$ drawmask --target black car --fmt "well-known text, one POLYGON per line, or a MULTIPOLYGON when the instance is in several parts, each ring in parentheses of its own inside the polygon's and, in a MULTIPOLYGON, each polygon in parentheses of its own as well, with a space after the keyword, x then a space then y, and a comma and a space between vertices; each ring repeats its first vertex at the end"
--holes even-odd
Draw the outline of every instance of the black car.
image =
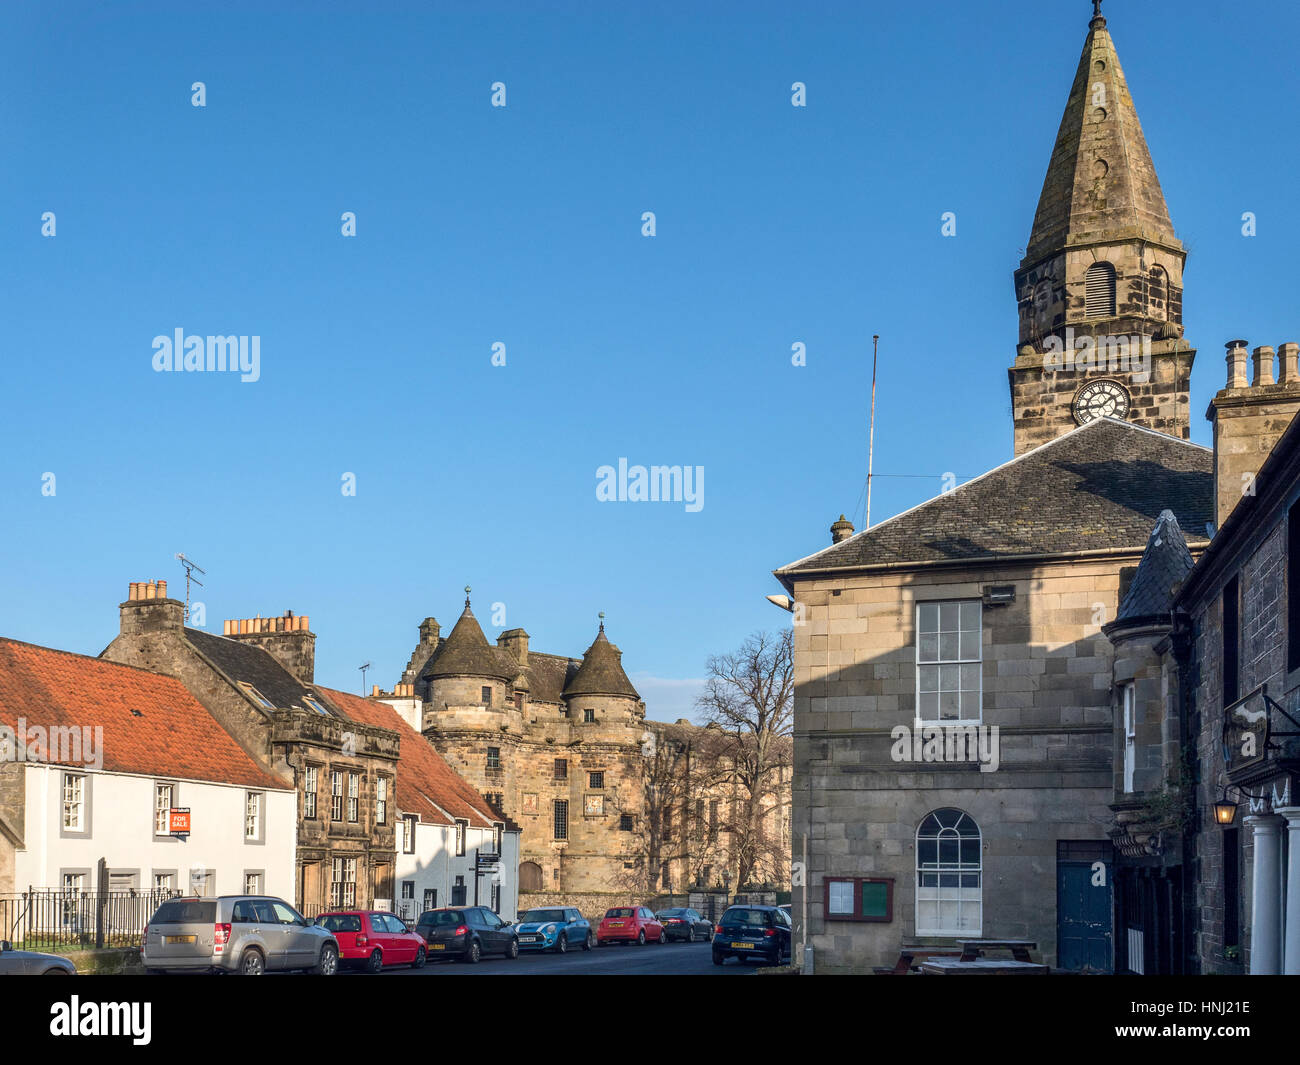
POLYGON ((757 958, 771 965, 778 965, 791 954, 792 929, 788 917, 777 906, 757 905, 736 905, 727 909, 719 920, 712 942, 712 960, 715 965, 723 965, 729 956, 742 959, 757 958))
POLYGON ((447 907, 421 913, 414 931, 426 941, 428 961, 433 961, 448 957, 456 957, 469 963, 477 963, 484 954, 499 954, 511 959, 518 958, 519 942, 515 926, 507 923, 485 906, 447 907))
POLYGON ((656 916, 663 927, 669 941, 695 942, 696 940, 707 941, 713 932, 713 925, 697 911, 689 908, 670 908, 658 912, 656 916))

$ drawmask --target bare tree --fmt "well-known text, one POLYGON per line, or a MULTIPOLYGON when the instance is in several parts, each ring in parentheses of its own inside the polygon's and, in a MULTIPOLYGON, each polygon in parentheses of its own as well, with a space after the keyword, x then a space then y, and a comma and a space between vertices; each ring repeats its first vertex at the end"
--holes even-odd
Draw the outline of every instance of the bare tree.
POLYGON ((787 629, 775 634, 759 632, 748 637, 738 651, 708 658, 706 685, 696 704, 709 723, 716 725, 729 741, 725 752, 735 783, 728 818, 730 860, 738 889, 763 876, 782 883, 790 865, 782 827, 789 796, 788 780, 792 761, 793 687, 793 632, 787 629))

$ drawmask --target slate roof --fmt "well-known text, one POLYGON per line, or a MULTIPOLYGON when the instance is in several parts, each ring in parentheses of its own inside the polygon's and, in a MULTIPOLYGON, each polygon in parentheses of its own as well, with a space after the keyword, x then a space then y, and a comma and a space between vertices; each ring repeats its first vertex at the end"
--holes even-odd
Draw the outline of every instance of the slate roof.
POLYGON ((300 682, 269 652, 260 646, 194 629, 186 628, 184 632, 186 639, 232 680, 238 683, 247 682, 254 686, 277 708, 286 709, 295 707, 308 710, 303 701, 305 696, 312 695, 315 689, 300 682))
POLYGON ((596 638, 585 653, 582 663, 568 682, 564 692, 567 696, 596 694, 628 696, 639 699, 639 694, 628 679, 621 665, 621 652, 605 637, 603 622, 596 638))
POLYGON ((518 666, 514 659, 504 651, 488 643, 467 601, 464 611, 445 640, 441 642, 421 675, 426 678, 449 676, 475 675, 511 681, 519 674, 518 666))
POLYGON ((815 572, 851 570, 863 567, 1046 555, 1071 556, 1084 551, 1139 549, 1147 541, 1152 525, 1162 510, 1171 509, 1184 529, 1200 531, 1213 519, 1213 453, 1206 448, 1115 419, 1099 418, 1020 456, 971 481, 825 549, 774 571, 783 580, 815 572))
POLYGON ((529 683, 528 693, 530 701, 539 701, 558 704, 562 701, 566 686, 579 669, 580 661, 563 656, 530 651, 528 657, 528 664, 524 671, 529 683))
POLYGON ((422 822, 449 825, 457 818, 467 819, 473 827, 490 828, 495 819, 488 803, 467 781, 455 773, 425 737, 413 729, 394 708, 386 703, 331 689, 323 689, 328 698, 348 717, 357 722, 399 732, 400 750, 394 788, 394 803, 404 814, 418 814, 422 822))
POLYGON ((177 679, 133 667, 9 639, 0 639, 0 722, 14 730, 22 717, 28 727, 102 727, 103 771, 219 783, 262 789, 293 790, 290 784, 269 774, 232 738, 177 679))
POLYGON ((1173 607, 1175 587, 1183 582, 1195 564, 1173 511, 1164 510, 1159 517, 1132 582, 1116 616, 1116 624, 1154 618, 1168 619, 1173 607))

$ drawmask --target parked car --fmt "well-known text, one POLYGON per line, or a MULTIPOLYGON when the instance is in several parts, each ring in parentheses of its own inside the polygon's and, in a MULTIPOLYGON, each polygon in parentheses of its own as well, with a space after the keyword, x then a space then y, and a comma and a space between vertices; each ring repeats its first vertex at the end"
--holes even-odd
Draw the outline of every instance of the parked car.
POLYGON ((369 973, 377 973, 387 966, 408 964, 421 969, 426 963, 426 946, 423 938, 410 931, 400 918, 390 913, 378 911, 337 911, 318 915, 315 923, 333 934, 339 946, 340 958, 343 963, 362 964, 369 973))
POLYGON ((469 963, 477 963, 484 954, 500 954, 509 959, 518 958, 520 942, 514 925, 507 923, 487 907, 445 907, 421 913, 415 932, 425 941, 429 958, 433 960, 449 957, 457 957, 469 963))
POLYGON ((609 908, 597 929, 597 945, 602 946, 617 942, 635 942, 642 946, 648 941, 666 943, 666 934, 663 926, 649 909, 643 906, 609 908))
POLYGON ((339 945, 332 933, 301 915, 285 901, 272 896, 175 897, 163 903, 150 919, 142 938, 141 959, 147 972, 186 971, 214 971, 256 975, 278 970, 303 970, 322 975, 335 975, 339 964, 339 945))
POLYGON ((572 946, 589 951, 595 944, 595 934, 586 918, 574 907, 557 908, 541 908, 529 910, 524 913, 517 927, 520 948, 524 950, 554 950, 558 953, 564 954, 572 946))
POLYGON ((723 965, 727 957, 756 958, 777 966, 790 955, 792 931, 788 917, 778 907, 763 905, 738 905, 727 908, 713 932, 712 960, 715 965, 723 965))
POLYGON ((70 960, 61 956, 32 951, 15 950, 10 941, 0 941, 0 975, 76 975, 76 969, 70 960))
POLYGON ((670 908, 658 912, 657 917, 662 926, 669 941, 678 940, 686 942, 706 941, 712 936, 713 924, 702 916, 698 911, 687 908, 670 908))

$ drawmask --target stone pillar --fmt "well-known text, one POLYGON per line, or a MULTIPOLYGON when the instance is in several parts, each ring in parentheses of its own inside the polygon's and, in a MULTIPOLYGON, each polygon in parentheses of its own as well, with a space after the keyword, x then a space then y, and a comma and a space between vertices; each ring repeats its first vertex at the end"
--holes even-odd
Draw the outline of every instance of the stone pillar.
POLYGON ((1281 876, 1281 818, 1271 814, 1247 816, 1244 822, 1252 828, 1253 836, 1252 919, 1250 953, 1250 975, 1277 975, 1281 973, 1282 901, 1280 896, 1281 876))
POLYGON ((1300 358, 1300 345, 1293 342, 1283 343, 1279 348, 1280 362, 1280 383, 1287 384, 1295 384, 1300 383, 1300 366, 1298 366, 1298 358, 1300 358))
POLYGON ((1288 835, 1288 859, 1286 873, 1283 961, 1282 973, 1290 975, 1300 974, 1300 807, 1278 808, 1275 812, 1285 818, 1288 835))

